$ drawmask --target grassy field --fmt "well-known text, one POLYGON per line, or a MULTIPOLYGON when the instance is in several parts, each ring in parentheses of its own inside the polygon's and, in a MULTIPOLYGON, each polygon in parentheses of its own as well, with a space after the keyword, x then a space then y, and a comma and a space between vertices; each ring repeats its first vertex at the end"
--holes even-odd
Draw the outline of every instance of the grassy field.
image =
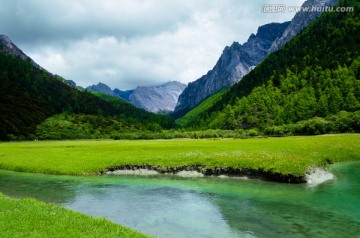
POLYGON ((323 164, 330 161, 335 162, 355 160, 360 160, 360 135, 356 134, 295 137, 240 139, 218 140, 179 140, 126 141, 66 141, 8 142, 0 143, 0 169, 51 174, 93 175, 106 168, 119 165, 130 164, 144 164, 166 166, 174 166, 200 164, 210 167, 226 167, 263 169, 267 171, 279 172, 283 174, 303 175, 309 166, 323 164))
POLYGON ((97 218, 92 218, 74 211, 68 210, 59 206, 51 204, 47 204, 31 199, 11 199, 0 194, 0 237, 70 237, 137 237, 150 237, 113 223, 105 219, 97 218))

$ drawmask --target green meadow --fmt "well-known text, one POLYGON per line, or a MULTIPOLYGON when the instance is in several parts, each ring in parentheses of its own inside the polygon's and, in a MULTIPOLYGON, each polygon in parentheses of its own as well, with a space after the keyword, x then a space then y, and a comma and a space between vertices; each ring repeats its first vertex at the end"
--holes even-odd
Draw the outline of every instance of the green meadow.
POLYGON ((12 199, 0 194, 0 229, 1 227, 0 237, 70 237, 137 237, 149 237, 133 230, 113 223, 103 218, 93 218, 61 207, 53 204, 48 204, 31 199, 12 199))
POLYGON ((187 165, 200 165, 208 167, 227 167, 261 169, 286 174, 303 175, 310 166, 321 166, 328 163, 355 160, 360 160, 360 134, 339 134, 338 135, 308 136, 273 138, 231 139, 209 139, 197 140, 187 139, 165 140, 144 140, 94 141, 90 140, 80 141, 44 141, 22 142, 8 142, 0 143, 0 169, 25 172, 53 174, 84 175, 95 175, 107 168, 126 164, 143 165, 143 164, 169 167, 187 165))

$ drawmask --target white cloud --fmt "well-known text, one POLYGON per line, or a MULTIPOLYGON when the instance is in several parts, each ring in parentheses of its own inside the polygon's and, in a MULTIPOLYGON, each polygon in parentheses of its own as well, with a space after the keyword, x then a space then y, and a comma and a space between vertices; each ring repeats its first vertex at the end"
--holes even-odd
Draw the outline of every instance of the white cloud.
MULTIPOLYGON (((13 41, 37 62, 51 72, 73 80, 82 86, 87 86, 101 81, 114 88, 131 89, 137 86, 153 85, 172 80, 176 80, 186 83, 195 80, 204 74, 214 66, 224 47, 235 41, 242 43, 247 40, 251 33, 256 33, 257 27, 270 22, 282 22, 291 19, 294 13, 270 14, 261 13, 261 5, 271 3, 287 3, 283 0, 244 1, 232 0, 183 0, 162 1, 158 0, 125 0, 119 1, 105 0, 101 1, 93 0, 55 0, 51 1, 43 0, 3 0, 0 10, 0 24, 1 34, 5 34, 11 37, 13 41)), ((291 5, 300 5, 304 0, 294 0, 291 5)))

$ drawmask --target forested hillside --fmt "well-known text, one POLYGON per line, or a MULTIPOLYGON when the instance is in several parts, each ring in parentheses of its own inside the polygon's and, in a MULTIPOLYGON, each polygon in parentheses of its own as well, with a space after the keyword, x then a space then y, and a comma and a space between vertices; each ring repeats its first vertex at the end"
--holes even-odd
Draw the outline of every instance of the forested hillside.
POLYGON ((52 115, 65 112, 77 114, 98 115, 111 117, 116 116, 120 117, 129 123, 135 122, 138 124, 157 123, 166 128, 172 127, 173 123, 171 119, 149 113, 135 107, 123 101, 117 101, 113 102, 109 99, 105 100, 98 97, 89 92, 81 90, 69 84, 59 76, 55 76, 42 69, 37 68, 28 60, 23 60, 1 52, 0 53, 0 140, 5 140, 11 138, 25 138, 34 137, 36 126, 52 115))
MULTIPOLYGON (((314 22, 280 50, 268 56, 264 61, 232 88, 219 100, 211 107, 198 117, 193 126, 200 128, 240 129, 257 128, 261 130, 269 129, 274 126, 281 126, 311 119, 323 118, 329 124, 337 120, 331 117, 343 111, 349 112, 349 120, 355 120, 357 110, 360 110, 360 28, 360 5, 358 1, 340 1, 340 6, 354 6, 354 12, 343 13, 324 13, 314 22)), ((330 127, 329 131, 339 129, 330 127)), ((354 130, 352 125, 349 130, 354 130)))
POLYGON ((181 127, 186 127, 191 128, 194 124, 194 123, 198 118, 202 116, 202 113, 212 107, 216 102, 220 100, 222 96, 226 93, 226 89, 224 89, 210 96, 201 102, 198 106, 191 110, 182 117, 176 120, 176 123, 181 127))
POLYGON ((112 105, 118 112, 124 112, 120 116, 127 118, 130 123, 131 119, 141 123, 145 125, 155 123, 165 129, 169 129, 175 127, 175 122, 171 117, 153 113, 149 113, 149 112, 141 108, 136 107, 132 104, 124 100, 114 96, 110 96, 105 94, 92 92, 97 96, 112 105))

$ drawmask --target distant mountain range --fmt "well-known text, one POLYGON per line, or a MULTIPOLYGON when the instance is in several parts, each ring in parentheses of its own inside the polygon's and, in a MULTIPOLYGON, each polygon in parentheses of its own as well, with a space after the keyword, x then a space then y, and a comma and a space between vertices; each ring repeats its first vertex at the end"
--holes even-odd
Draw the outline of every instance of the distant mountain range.
MULTIPOLYGON (((235 41, 230 47, 226 47, 213 69, 203 76, 188 85, 180 96, 175 109, 174 117, 180 117, 193 108, 206 98, 225 88, 229 88, 238 82, 264 59, 268 54, 277 50, 297 34, 321 14, 321 12, 298 12, 291 22, 267 24, 259 27, 256 35, 252 34, 247 41, 242 45, 235 41)), ((333 6, 340 0, 307 0, 302 7, 311 6, 333 6)))
POLYGON ((174 111, 179 96, 182 92, 186 86, 186 85, 176 81, 172 81, 158 86, 146 87, 140 86, 133 90, 122 91, 117 88, 113 90, 107 85, 103 83, 99 83, 88 87, 86 89, 91 91, 103 93, 109 95, 118 97, 126 100, 136 106, 144 109, 150 112, 161 114, 166 114, 174 111))

